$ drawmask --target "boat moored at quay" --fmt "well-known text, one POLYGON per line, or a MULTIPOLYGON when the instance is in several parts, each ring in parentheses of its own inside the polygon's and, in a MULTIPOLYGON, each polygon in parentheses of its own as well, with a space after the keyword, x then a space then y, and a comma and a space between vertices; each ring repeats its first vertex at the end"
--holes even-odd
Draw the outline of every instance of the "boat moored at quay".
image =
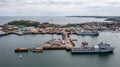
POLYGON ((71 53, 74 54, 85 54, 98 53, 112 53, 114 49, 114 47, 111 47, 110 44, 106 43, 104 43, 102 42, 97 45, 90 47, 85 46, 89 44, 86 42, 82 42, 82 46, 78 48, 79 47, 75 47, 71 49, 71 53))
POLYGON ((99 34, 99 32, 97 31, 92 30, 94 31, 91 31, 87 32, 89 31, 85 32, 87 31, 82 31, 78 33, 78 35, 85 36, 98 36, 99 34))

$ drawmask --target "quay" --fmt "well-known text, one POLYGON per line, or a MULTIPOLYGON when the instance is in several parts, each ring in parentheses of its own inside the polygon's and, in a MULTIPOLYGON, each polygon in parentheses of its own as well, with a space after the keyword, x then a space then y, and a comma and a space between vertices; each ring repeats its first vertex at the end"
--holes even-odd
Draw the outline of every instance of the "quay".
POLYGON ((65 50, 69 50, 75 46, 72 40, 71 40, 69 35, 68 32, 64 31, 66 30, 64 29, 63 28, 62 39, 54 40, 49 41, 44 44, 43 46, 43 50, 50 50, 57 49, 57 50, 61 49, 65 50))
MULTIPOLYGON (((30 49, 30 51, 35 52, 42 52, 44 50, 71 50, 71 48, 72 48, 76 45, 72 42, 74 41, 70 38, 70 34, 67 34, 69 33, 64 30, 66 29, 63 29, 62 34, 62 39, 53 39, 46 42, 41 46, 35 47, 37 48, 30 49)), ((20 52, 25 51, 23 50, 18 49, 21 50, 16 52, 20 52)), ((28 50, 27 47, 26 49, 28 50)), ((16 51, 16 49, 14 50, 16 51)))

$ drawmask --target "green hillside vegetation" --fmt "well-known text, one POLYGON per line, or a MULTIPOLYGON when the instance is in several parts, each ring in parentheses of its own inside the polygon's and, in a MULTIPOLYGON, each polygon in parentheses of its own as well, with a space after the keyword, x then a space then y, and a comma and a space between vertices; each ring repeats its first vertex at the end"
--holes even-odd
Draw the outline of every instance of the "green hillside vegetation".
POLYGON ((14 21, 9 22, 6 24, 10 25, 14 25, 18 26, 18 25, 31 26, 37 26, 41 23, 39 22, 27 20, 16 20, 14 21))

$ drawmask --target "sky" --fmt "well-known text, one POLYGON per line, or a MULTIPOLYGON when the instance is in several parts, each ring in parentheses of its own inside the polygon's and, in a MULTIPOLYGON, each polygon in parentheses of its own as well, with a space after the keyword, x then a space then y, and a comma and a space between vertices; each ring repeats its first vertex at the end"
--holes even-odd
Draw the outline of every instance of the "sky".
POLYGON ((80 16, 120 16, 120 0, 0 0, 0 16, 71 16, 75 15, 80 16))

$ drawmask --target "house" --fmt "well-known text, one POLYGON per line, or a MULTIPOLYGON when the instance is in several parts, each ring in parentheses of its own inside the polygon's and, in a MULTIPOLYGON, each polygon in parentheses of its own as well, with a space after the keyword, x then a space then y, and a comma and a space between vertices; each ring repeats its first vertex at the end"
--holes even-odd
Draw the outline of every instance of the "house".
POLYGON ((20 30, 23 32, 33 32, 31 31, 35 28, 33 27, 25 27, 20 30))
POLYGON ((35 28, 30 31, 33 33, 39 33, 40 29, 39 28, 35 28))
POLYGON ((2 29, 3 27, 3 30, 18 30, 19 29, 18 26, 12 25, 3 25, 2 29))
POLYGON ((4 29, 2 28, 4 27, 0 26, 0 30, 4 29))
POLYGON ((4 35, 5 33, 6 32, 0 31, 0 35, 4 35))

